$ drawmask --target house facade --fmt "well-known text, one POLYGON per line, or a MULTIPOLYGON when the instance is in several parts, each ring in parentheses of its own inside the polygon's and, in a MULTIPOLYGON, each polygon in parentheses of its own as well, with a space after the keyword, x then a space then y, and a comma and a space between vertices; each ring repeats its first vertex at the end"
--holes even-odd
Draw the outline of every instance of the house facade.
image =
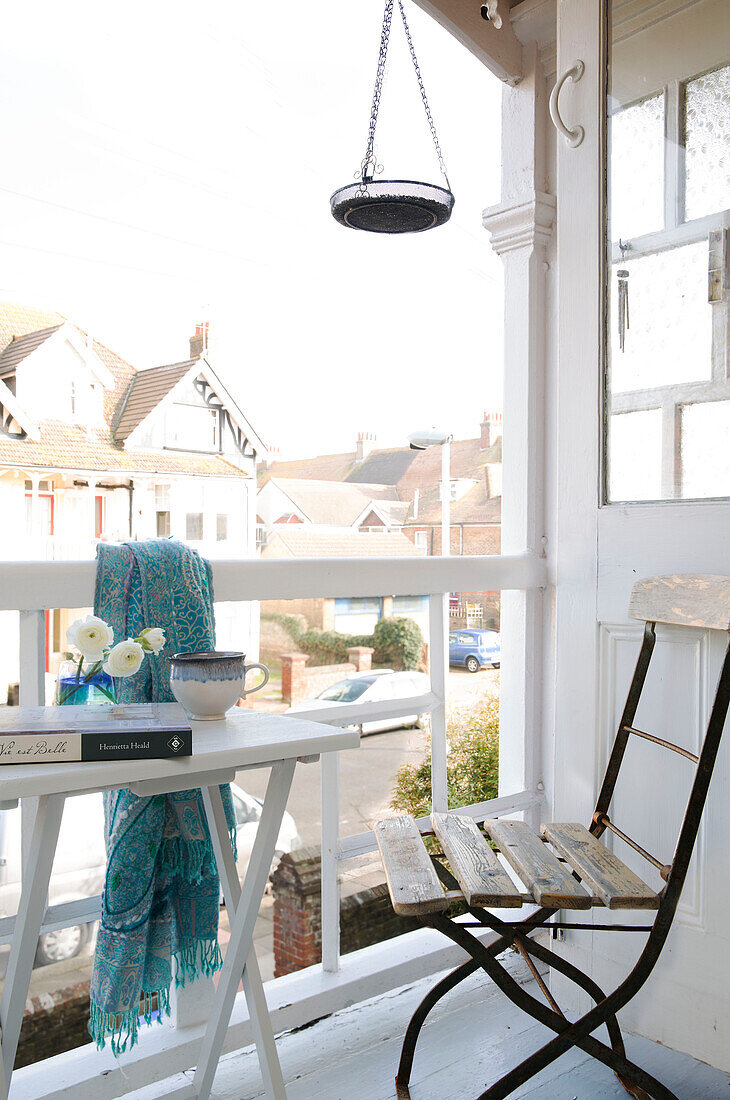
MULTIPOLYGON (((282 525, 313 524, 377 532, 400 530, 422 556, 441 556, 441 460, 438 448, 418 451, 407 448, 377 449, 375 435, 360 432, 354 452, 286 462, 275 461, 261 474, 258 508, 264 546, 282 525)), ((451 442, 451 481, 450 552, 452 556, 498 554, 501 547, 502 442, 502 413, 484 412, 478 437, 451 442)), ((495 591, 451 593, 450 618, 452 626, 499 627, 499 594, 495 591)))
MULTIPOLYGON (((256 464, 266 449, 206 356, 207 327, 200 324, 190 342, 190 355, 183 361, 141 371, 61 316, 10 304, 0 306, 0 502, 6 521, 0 533, 0 560, 78 560, 94 556, 97 542, 166 537, 182 538, 207 557, 244 558, 254 554, 256 464)), ((64 651, 68 611, 48 612, 46 627, 46 670, 51 675, 64 651)), ((17 653, 0 653, 0 700, 18 677, 17 653)), ((242 623, 224 611, 217 626, 223 637, 241 630, 242 623)), ((246 638, 256 633, 256 624, 244 614, 246 638)))

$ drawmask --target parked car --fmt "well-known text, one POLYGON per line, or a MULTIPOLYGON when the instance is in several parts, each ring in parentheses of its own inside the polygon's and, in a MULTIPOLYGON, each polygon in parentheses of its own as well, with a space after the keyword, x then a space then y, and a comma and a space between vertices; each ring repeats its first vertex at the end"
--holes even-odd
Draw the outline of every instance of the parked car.
POLYGON ((469 672, 475 673, 484 667, 499 668, 501 657, 500 636, 496 631, 477 629, 464 629, 449 632, 449 664, 457 666, 465 666, 469 672))
MULTIPOLYGON (((384 701, 401 702, 413 697, 425 694, 429 691, 429 679, 425 674, 412 671, 396 671, 389 669, 379 669, 356 674, 325 689, 316 698, 292 705, 286 713, 294 714, 301 711, 325 709, 336 706, 384 701)), ((353 724, 363 735, 420 724, 421 715, 414 713, 400 717, 393 717, 353 724)))
MULTIPOLYGON (((56 904, 90 897, 102 892, 106 865, 102 797, 100 793, 67 798, 49 888, 49 903, 56 904)), ((0 813, 0 917, 17 913, 21 887, 21 814, 19 808, 0 813)), ((94 939, 96 921, 45 933, 39 939, 36 955, 36 965, 41 966, 72 958, 94 939)), ((262 809, 262 801, 231 784, 237 828, 238 870, 243 875, 248 865, 262 809)), ((294 820, 289 813, 285 813, 277 843, 277 863, 282 853, 298 849, 302 844, 294 820)))

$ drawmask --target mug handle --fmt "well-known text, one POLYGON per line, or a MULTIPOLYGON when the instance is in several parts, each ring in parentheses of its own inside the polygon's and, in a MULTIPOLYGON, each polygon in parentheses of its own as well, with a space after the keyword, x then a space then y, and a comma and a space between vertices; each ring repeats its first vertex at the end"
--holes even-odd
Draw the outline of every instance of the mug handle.
POLYGON ((263 688, 269 681, 270 675, 270 671, 265 665, 258 663, 253 663, 248 665, 244 665, 244 686, 241 692, 241 696, 244 697, 263 688), (249 671, 256 668, 261 669, 264 673, 264 679, 253 688, 246 690, 245 685, 246 676, 249 671))

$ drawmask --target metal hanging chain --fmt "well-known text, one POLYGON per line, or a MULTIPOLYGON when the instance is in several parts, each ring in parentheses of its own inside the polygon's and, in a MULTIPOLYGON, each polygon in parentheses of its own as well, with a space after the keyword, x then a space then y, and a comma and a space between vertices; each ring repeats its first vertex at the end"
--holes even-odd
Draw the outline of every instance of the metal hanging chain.
MULTIPOLYGON (((391 31, 394 0, 386 0, 381 35, 380 48, 370 118, 367 149, 361 165, 361 176, 363 184, 370 182, 376 172, 382 171, 382 166, 377 164, 374 152, 375 135, 391 31)), ((440 168, 450 191, 450 185, 442 152, 427 97, 419 65, 402 1, 398 0, 398 5, 404 27, 406 38, 417 79, 427 119, 433 140, 440 168)))
POLYGON ((377 165, 374 150, 375 134, 382 90, 391 28, 394 0, 386 0, 381 36, 379 55, 370 117, 367 150, 361 166, 362 184, 369 182, 380 166, 377 165))
POLYGON ((411 56, 418 82, 426 116, 430 129, 441 171, 446 181, 449 191, 450 187, 445 163, 427 97, 419 65, 413 44, 402 0, 397 0, 400 11, 411 56))

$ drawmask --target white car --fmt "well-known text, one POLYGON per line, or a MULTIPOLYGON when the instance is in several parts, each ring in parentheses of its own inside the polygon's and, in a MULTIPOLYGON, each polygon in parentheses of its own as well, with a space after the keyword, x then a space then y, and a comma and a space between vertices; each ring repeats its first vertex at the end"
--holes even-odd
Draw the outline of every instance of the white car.
MULTIPOLYGON (((428 675, 412 671, 396 671, 389 669, 379 669, 356 674, 325 689, 316 698, 293 705, 286 713, 293 714, 303 711, 326 709, 337 706, 389 701, 397 703, 428 693, 430 688, 428 675)), ((418 712, 399 717, 392 717, 352 724, 363 734, 379 732, 417 725, 422 717, 418 712)))
MULTIPOLYGON (((102 795, 95 793, 70 798, 66 800, 49 889, 49 904, 55 904, 78 900, 101 893, 104 883, 106 864, 102 795)), ((17 913, 21 889, 21 808, 0 812, 0 917, 17 913)), ((74 957, 94 939, 96 921, 45 933, 39 938, 35 965, 45 965, 74 957)), ((262 809, 261 801, 232 783, 231 787, 237 827, 237 865, 241 875, 248 865, 262 809)), ((284 854, 302 846, 293 817, 285 812, 276 847, 276 862, 284 854)))

